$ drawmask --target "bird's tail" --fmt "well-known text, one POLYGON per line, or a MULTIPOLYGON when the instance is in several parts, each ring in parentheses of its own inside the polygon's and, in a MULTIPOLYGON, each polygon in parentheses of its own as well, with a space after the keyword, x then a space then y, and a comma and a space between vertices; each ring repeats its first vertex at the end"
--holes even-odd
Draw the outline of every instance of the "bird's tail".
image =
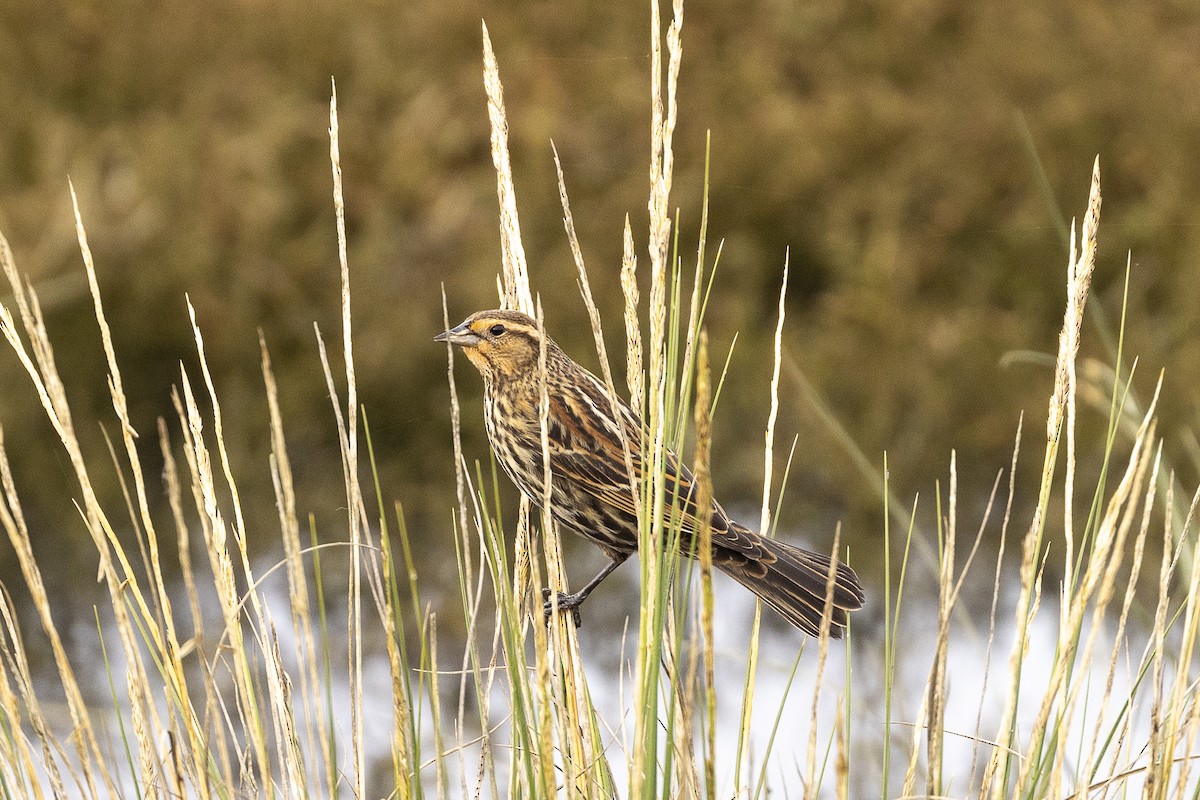
MULTIPOLYGON (((747 588, 794 626, 812 636, 818 635, 826 607, 827 590, 832 561, 830 557, 807 551, 774 539, 763 538, 743 528, 737 533, 754 541, 753 553, 727 550, 714 554, 714 565, 747 588)), ((835 570, 831 605, 830 637, 841 638, 846 627, 848 612, 861 608, 865 598, 861 583, 853 569, 839 562, 835 570)))

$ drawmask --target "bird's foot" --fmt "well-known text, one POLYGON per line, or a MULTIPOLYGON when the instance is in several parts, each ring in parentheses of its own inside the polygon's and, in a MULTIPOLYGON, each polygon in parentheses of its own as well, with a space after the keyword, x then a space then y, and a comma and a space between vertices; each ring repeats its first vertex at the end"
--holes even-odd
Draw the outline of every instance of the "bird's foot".
POLYGON ((586 596, 582 593, 574 593, 570 594, 561 592, 552 593, 550 589, 543 589, 542 593, 544 601, 543 609, 547 623, 551 620, 555 606, 561 612, 571 611, 571 616, 576 628, 581 627, 581 617, 579 608, 586 596))

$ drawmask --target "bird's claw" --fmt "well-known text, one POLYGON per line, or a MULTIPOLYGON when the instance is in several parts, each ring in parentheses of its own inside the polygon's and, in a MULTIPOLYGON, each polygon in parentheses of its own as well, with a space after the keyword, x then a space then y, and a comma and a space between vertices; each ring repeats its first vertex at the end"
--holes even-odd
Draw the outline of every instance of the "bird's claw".
POLYGON ((547 622, 551 621, 555 606, 561 612, 570 611, 572 619, 576 628, 581 627, 581 618, 579 607, 584 599, 578 595, 559 592, 553 593, 556 596, 552 599, 551 589, 542 589, 544 614, 547 622))

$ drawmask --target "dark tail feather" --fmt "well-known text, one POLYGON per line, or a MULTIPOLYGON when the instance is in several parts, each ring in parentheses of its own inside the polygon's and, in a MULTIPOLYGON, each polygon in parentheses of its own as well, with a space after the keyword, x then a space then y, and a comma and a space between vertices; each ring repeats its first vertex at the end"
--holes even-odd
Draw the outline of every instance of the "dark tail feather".
MULTIPOLYGON (((810 635, 818 636, 826 605, 827 588, 831 564, 830 557, 801 549, 773 539, 766 539, 754 535, 757 553, 724 550, 714 554, 714 565, 749 589, 791 624, 810 635)), ((830 633, 831 638, 841 638, 846 627, 848 612, 862 607, 865 597, 862 587, 853 569, 839 562, 836 568, 832 599, 830 633)))

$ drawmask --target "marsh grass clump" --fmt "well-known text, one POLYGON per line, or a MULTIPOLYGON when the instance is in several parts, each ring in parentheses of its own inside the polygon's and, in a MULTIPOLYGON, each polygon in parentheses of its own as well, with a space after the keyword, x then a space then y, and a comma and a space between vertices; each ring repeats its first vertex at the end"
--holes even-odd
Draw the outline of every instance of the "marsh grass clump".
MULTIPOLYGON (((1162 382, 1143 409, 1134 401, 1121 349, 1111 370, 1102 472, 1086 477, 1079 468, 1078 406, 1082 393, 1097 394, 1078 366, 1085 310, 1096 264, 1101 189, 1097 162, 1078 242, 1072 229, 1066 305, 1045 426, 1033 425, 1044 448, 1033 514, 1027 523, 1014 517, 1016 450, 1004 501, 999 477, 968 547, 959 542, 958 460, 933 495, 938 527, 927 540, 882 484, 883 585, 866 588, 883 639, 832 643, 828 616, 812 644, 796 643, 779 706, 761 703, 763 628, 756 605, 736 655, 719 649, 721 617, 713 584, 712 531, 701 526, 696 562, 679 558, 681 529, 666 467, 670 453, 687 454, 702 504, 711 498, 711 435, 730 357, 711 353, 704 322, 717 260, 707 250, 708 207, 703 206, 695 262, 680 251, 671 198, 683 6, 677 0, 666 31, 652 3, 650 219, 641 272, 631 223, 623 224, 622 292, 626 374, 613 371, 559 164, 563 218, 608 397, 627 400, 646 423, 639 445, 646 467, 631 487, 637 499, 639 615, 621 643, 616 691, 591 669, 591 645, 564 613, 542 621, 541 592, 567 589, 554 515, 523 500, 515 519, 504 517, 499 497, 510 490, 492 463, 476 461, 461 443, 453 355, 447 355, 457 495, 442 545, 455 551, 458 605, 433 607, 434 590, 419 575, 402 508, 382 489, 357 385, 335 91, 330 107, 330 147, 341 282, 340 350, 315 333, 343 465, 344 520, 334 529, 315 523, 297 491, 270 353, 259 338, 272 453, 267 468, 278 514, 278 557, 264 564, 252 556, 237 469, 229 456, 221 393, 207 365, 201 317, 188 305, 195 352, 179 373, 172 418, 140 432, 129 407, 79 204, 74 224, 104 355, 113 413, 108 461, 84 451, 67 391, 74 376, 60 373, 42 307, 0 236, 0 260, 12 297, 0 304, 0 329, 50 424, 76 487, 72 496, 107 597, 94 629, 102 663, 80 658, 67 644, 35 553, 36 531, 27 519, 0 432, 0 524, 18 559, 33 614, 22 614, 14 591, 0 595, 0 780, 7 796, 156 797, 762 797, 779 786, 788 796, 1193 797, 1198 784, 1195 652, 1200 620, 1200 548, 1194 547, 1197 498, 1181 501, 1164 460, 1155 416, 1162 382), (930 641, 912 642, 902 626, 930 608, 913 605, 913 576, 932 565, 936 614, 930 641), (985 621, 967 611, 961 599, 968 583, 983 586, 993 599, 985 621), (105 506, 93 486, 114 471, 124 489, 124 507, 105 506), (951 667, 963 657, 982 681, 976 697, 963 697, 951 667), (99 671, 111 691, 107 706, 87 697, 83 685, 99 671), (156 432, 163 490, 155 489, 144 442, 156 432), (989 532, 1002 542, 991 575, 977 557, 989 532), (882 704, 862 700, 863 675, 881 676, 882 704), (49 675, 35 673, 30 655, 35 637, 49 652, 49 675), (165 491, 170 514, 161 520, 151 497, 165 491), (607 712, 601 693, 616 694, 620 713, 607 712), (463 641, 448 641, 446 627, 462 627, 463 641)), ((500 304, 542 320, 521 242, 500 73, 485 27, 483 57, 501 221, 500 304)), ((774 532, 794 443, 777 477, 775 430, 783 369, 785 265, 773 346, 759 531, 774 532)))

